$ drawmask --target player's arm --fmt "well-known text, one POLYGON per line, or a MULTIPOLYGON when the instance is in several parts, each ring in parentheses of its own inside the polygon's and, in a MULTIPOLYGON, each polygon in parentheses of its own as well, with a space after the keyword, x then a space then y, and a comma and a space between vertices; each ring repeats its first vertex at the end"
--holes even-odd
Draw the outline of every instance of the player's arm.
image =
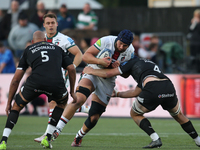
POLYGON ((129 98, 133 97, 137 97, 141 92, 142 91, 141 88, 140 89, 137 85, 136 88, 133 90, 129 90, 121 92, 117 92, 116 90, 112 91, 115 93, 111 95, 114 97, 129 98))
POLYGON ((25 72, 24 70, 19 70, 17 69, 15 73, 13 78, 12 79, 9 89, 8 101, 7 102, 6 113, 8 116, 8 114, 11 109, 11 104, 17 90, 20 82, 25 72))
POLYGON ((70 48, 69 47, 68 51, 75 56, 74 59, 73 63, 76 67, 79 66, 80 62, 81 64, 82 58, 82 53, 78 47, 79 46, 74 46, 70 48))
POLYGON ((108 67, 110 65, 111 61, 110 57, 106 57, 102 59, 99 59, 95 57, 99 52, 99 51, 93 44, 92 46, 88 48, 86 52, 84 53, 83 57, 83 61, 89 64, 96 64, 101 65, 105 67, 108 67))
POLYGON ((109 69, 94 69, 90 67, 85 67, 83 71, 83 73, 91 74, 94 75, 105 78, 113 77, 114 76, 122 74, 121 73, 118 68, 117 66, 117 68, 109 69))
POLYGON ((76 97, 74 89, 75 85, 76 77, 76 71, 74 65, 73 66, 72 61, 62 49, 60 47, 60 49, 62 52, 62 67, 65 69, 67 69, 69 77, 70 89, 70 94, 72 97, 74 102, 75 100, 76 102, 76 97))

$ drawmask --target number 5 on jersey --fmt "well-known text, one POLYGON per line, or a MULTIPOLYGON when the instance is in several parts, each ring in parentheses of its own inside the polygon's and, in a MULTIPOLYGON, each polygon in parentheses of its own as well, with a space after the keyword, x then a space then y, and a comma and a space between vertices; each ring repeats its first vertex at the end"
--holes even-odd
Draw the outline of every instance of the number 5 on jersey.
POLYGON ((42 61, 43 62, 47 62, 49 60, 49 56, 46 54, 49 52, 45 51, 41 51, 42 61))

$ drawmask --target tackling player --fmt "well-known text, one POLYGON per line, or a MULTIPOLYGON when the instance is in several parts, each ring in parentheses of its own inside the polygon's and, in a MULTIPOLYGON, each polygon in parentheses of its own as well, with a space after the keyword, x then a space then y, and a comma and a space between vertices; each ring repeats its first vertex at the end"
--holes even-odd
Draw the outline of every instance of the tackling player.
MULTIPOLYGON (((75 44, 74 40, 67 36, 57 31, 57 25, 58 27, 57 19, 56 15, 52 13, 48 13, 50 14, 45 14, 43 18, 44 22, 43 25, 46 31, 46 34, 47 42, 53 43, 57 45, 63 49, 66 53, 70 53, 74 55, 75 56, 74 59, 73 63, 75 68, 81 63, 82 59, 82 54, 80 50, 76 44, 75 44)), ((50 120, 53 110, 55 107, 56 103, 53 101, 52 100, 49 104, 49 120, 50 120)), ((83 106, 79 108, 78 108, 76 112, 83 112, 88 113, 89 109, 89 107, 83 106)), ((39 142, 43 141, 41 140, 45 137, 46 133, 46 130, 45 133, 40 137, 34 139, 34 141, 39 142)), ((67 77, 67 73, 65 76, 67 77)), ((66 83, 67 84, 67 80, 66 83)), ((67 86, 69 85, 65 85, 67 86)))
POLYGON ((149 135, 152 140, 150 144, 142 148, 154 148, 161 147, 162 145, 161 139, 152 127, 148 119, 143 116, 143 114, 150 112, 156 109, 160 104, 163 109, 168 111, 173 118, 178 122, 186 133, 188 133, 191 138, 195 141, 196 145, 200 147, 200 138, 197 133, 191 122, 187 117, 182 114, 181 110, 180 105, 177 98, 175 89, 172 83, 169 78, 162 73, 159 68, 156 64, 148 60, 140 58, 135 57, 129 61, 124 63, 117 68, 111 69, 104 69, 106 70, 99 69, 95 69, 88 67, 85 68, 83 72, 91 75, 95 75, 100 77, 107 78, 118 75, 127 74, 131 75, 138 84, 134 90, 130 90, 122 92, 117 92, 114 90, 113 96, 116 97, 128 98, 133 97, 137 97, 132 106, 130 113, 131 116, 137 125, 145 132, 149 135))

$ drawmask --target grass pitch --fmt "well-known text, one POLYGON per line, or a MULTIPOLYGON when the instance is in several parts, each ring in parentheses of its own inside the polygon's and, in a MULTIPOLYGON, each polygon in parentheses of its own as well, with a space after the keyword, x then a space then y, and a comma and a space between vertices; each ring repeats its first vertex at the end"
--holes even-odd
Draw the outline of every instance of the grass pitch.
MULTIPOLYGON (((85 121, 86 117, 74 117, 65 127, 62 133, 56 141, 52 142, 53 149, 60 150, 78 150, 124 150, 138 150, 143 148, 141 147, 148 145, 151 141, 150 137, 139 128, 134 122, 131 118, 106 118, 102 117, 99 121, 94 129, 93 129, 83 138, 82 147, 78 147, 78 148, 70 146, 77 132, 82 126, 83 122, 85 121)), ((7 146, 7 150, 28 150, 43 149, 40 144, 33 141, 33 139, 43 134, 45 130, 47 125, 48 117, 28 116, 20 116, 18 120, 17 124, 14 128, 8 140, 7 146)), ((159 135, 163 143, 161 149, 172 150, 189 150, 200 149, 195 144, 193 140, 185 133, 177 122, 172 119, 149 119, 152 125, 156 131, 159 135)), ((6 120, 6 116, 0 116, 0 130, 2 135, 6 120)), ((200 133, 200 120, 194 119, 193 118, 192 122, 198 133, 200 133)))

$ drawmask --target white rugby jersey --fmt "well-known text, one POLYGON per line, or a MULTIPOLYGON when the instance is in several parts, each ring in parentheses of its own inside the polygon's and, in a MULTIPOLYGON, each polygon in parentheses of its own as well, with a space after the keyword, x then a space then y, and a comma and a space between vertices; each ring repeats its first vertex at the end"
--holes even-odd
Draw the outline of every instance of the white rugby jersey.
MULTIPOLYGON (((116 41, 117 37, 118 36, 106 36, 101 38, 93 45, 100 51, 101 51, 105 49, 107 49, 111 50, 112 54, 112 62, 116 61, 117 59, 120 63, 120 64, 124 62, 129 60, 134 57, 134 52, 135 50, 131 43, 130 45, 126 50, 126 51, 119 54, 119 56, 116 56, 115 54, 115 44, 117 40, 116 41), (114 54, 115 56, 113 56, 114 54)), ((90 64, 88 65, 95 69, 101 69, 96 65, 98 64, 90 64)))
MULTIPOLYGON (((68 36, 63 34, 59 32, 57 32, 53 37, 49 38, 48 39, 47 34, 45 34, 47 41, 48 42, 52 43, 60 47, 67 53, 68 53, 68 49, 76 45, 73 39, 68 36)), ((61 68, 63 73, 63 77, 66 82, 66 87, 70 86, 69 85, 69 79, 68 81, 65 77, 65 70, 62 68, 61 68)))
POLYGON ((76 45, 73 39, 68 36, 63 34, 59 32, 57 32, 53 37, 49 38, 48 38, 46 34, 45 35, 47 39, 47 43, 48 42, 52 43, 60 47, 66 52, 68 52, 68 49, 76 45))

